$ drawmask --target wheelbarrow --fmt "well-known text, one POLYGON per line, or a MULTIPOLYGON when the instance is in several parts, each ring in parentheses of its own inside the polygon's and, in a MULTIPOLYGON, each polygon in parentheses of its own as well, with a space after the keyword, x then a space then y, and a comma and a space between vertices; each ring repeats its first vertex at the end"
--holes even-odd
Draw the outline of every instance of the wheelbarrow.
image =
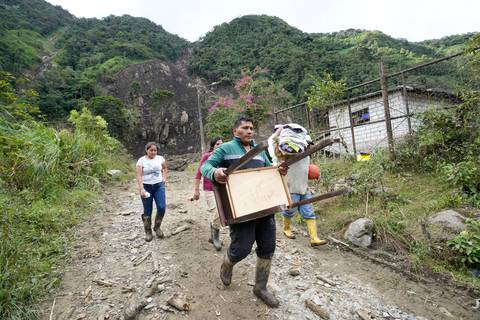
POLYGON ((260 143, 231 165, 224 171, 227 176, 227 184, 221 184, 213 181, 213 189, 220 221, 223 226, 244 222, 273 214, 287 209, 333 197, 350 192, 350 189, 343 189, 314 196, 311 198, 292 203, 287 183, 285 177, 280 174, 277 167, 287 167, 304 158, 324 148, 340 141, 339 139, 325 139, 307 149, 303 152, 291 157, 277 166, 255 168, 249 169, 239 170, 241 167, 263 151, 267 149, 268 145, 266 141, 260 143))

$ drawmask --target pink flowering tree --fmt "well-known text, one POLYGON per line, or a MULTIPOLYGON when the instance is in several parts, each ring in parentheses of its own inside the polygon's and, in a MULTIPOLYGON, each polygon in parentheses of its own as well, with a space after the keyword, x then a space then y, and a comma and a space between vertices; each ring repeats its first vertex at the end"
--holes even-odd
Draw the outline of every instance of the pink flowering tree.
POLYGON ((252 119, 255 129, 264 123, 273 114, 274 106, 278 109, 290 105, 293 100, 291 95, 279 84, 273 82, 268 76, 268 70, 258 66, 251 70, 242 70, 241 77, 235 84, 236 98, 228 97, 220 97, 212 103, 208 111, 206 130, 209 136, 221 136, 225 139, 231 138, 231 129, 234 122, 242 113, 252 119))

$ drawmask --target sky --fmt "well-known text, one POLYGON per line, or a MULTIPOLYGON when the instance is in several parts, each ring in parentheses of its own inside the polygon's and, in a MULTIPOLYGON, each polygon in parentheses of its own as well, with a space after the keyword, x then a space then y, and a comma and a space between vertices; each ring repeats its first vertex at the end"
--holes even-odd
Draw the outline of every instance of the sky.
POLYGON ((59 5, 77 17, 93 17, 100 18, 110 15, 128 15, 147 18, 161 26, 167 31, 190 41, 197 41, 215 26, 244 15, 255 14, 264 14, 279 17, 292 26, 309 33, 317 32, 322 33, 344 30, 349 28, 381 31, 395 38, 402 38, 412 41, 441 38, 449 35, 480 31, 480 0, 474 0, 316 0, 159 0, 47 0, 50 4, 59 5))

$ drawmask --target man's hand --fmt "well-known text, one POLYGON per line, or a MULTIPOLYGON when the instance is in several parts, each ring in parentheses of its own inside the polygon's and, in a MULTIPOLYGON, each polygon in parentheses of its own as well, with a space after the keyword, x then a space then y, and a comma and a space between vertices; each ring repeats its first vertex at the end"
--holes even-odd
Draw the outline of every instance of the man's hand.
POLYGON ((227 180, 227 176, 225 173, 226 168, 217 168, 214 173, 214 177, 215 181, 222 184, 226 184, 227 180))
POLYGON ((285 176, 288 172, 288 167, 279 166, 278 168, 278 172, 279 171, 281 175, 285 176))

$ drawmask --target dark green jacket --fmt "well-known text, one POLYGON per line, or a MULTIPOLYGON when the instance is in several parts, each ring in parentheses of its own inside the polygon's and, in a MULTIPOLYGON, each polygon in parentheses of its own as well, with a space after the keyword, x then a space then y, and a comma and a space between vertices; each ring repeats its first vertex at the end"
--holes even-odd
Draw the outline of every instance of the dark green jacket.
MULTIPOLYGON (((239 138, 234 137, 234 139, 228 142, 222 144, 216 148, 210 156, 203 164, 201 168, 202 175, 211 180, 214 181, 214 173, 215 169, 221 167, 228 168, 233 163, 244 155, 246 151, 239 138)), ((263 152, 256 156, 251 160, 239 168, 244 169, 262 167, 267 167, 272 165, 264 150, 263 152)), ((253 140, 250 144, 252 149, 255 145, 253 140)))

